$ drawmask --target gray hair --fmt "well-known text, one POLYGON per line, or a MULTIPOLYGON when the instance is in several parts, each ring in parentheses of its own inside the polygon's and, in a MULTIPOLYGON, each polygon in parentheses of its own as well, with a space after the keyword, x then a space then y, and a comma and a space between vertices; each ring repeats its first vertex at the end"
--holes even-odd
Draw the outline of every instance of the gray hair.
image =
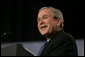
POLYGON ((60 17, 58 18, 64 19, 63 16, 62 12, 58 9, 56 9, 52 7, 42 7, 39 11, 46 9, 51 9, 53 12, 54 17, 60 17))

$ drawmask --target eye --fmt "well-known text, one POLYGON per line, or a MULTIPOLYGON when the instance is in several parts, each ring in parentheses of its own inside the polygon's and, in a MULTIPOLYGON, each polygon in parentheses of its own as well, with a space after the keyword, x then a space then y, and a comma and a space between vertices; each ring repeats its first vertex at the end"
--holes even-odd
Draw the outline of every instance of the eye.
POLYGON ((42 16, 40 19, 40 16, 37 20, 37 22, 38 22, 43 19, 47 19, 48 17, 48 15, 46 15, 42 16))
POLYGON ((47 19, 48 17, 49 16, 45 15, 44 14, 43 19, 47 19))

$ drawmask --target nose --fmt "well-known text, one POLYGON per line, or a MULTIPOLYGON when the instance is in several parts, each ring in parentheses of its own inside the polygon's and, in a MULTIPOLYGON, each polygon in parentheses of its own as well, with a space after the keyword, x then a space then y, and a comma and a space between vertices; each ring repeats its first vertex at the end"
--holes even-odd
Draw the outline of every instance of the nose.
POLYGON ((40 22, 39 20, 39 25, 41 25, 45 23, 42 19, 40 22))

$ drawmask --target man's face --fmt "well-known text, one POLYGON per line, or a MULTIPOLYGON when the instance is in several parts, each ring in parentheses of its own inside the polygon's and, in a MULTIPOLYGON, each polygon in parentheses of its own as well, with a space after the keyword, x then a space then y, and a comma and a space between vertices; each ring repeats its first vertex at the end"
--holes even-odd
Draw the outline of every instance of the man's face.
POLYGON ((37 18, 38 24, 38 28, 41 34, 43 35, 50 34, 55 31, 56 31, 57 24, 57 20, 54 19, 53 17, 54 17, 52 13, 52 10, 50 9, 43 9, 45 10, 41 10, 38 14, 38 20, 37 18))

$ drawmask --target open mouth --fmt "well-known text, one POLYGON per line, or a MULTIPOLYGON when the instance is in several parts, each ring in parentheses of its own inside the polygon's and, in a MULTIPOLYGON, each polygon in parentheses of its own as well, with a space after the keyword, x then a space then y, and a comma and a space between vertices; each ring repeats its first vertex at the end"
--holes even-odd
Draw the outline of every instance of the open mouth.
POLYGON ((43 29, 47 27, 48 26, 42 26, 41 29, 43 29))

